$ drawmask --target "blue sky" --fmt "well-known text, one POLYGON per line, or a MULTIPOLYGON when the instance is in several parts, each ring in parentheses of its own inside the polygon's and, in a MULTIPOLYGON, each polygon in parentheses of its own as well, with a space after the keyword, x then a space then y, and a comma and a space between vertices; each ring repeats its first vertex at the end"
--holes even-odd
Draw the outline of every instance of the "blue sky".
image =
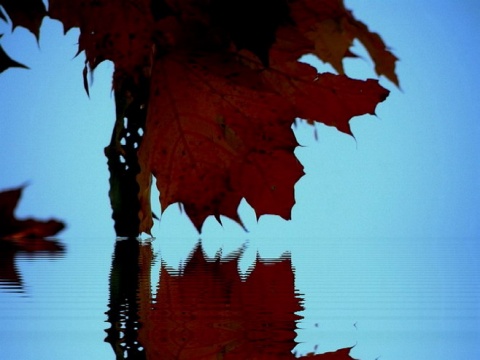
MULTIPOLYGON (((297 284, 303 292, 312 295, 305 305, 317 311, 312 280, 321 271, 324 286, 334 289, 345 279, 365 279, 382 274, 382 279, 412 285, 411 291, 421 284, 432 284, 432 293, 442 294, 441 305, 449 307, 449 287, 456 283, 456 290, 470 291, 479 269, 473 255, 480 255, 480 223, 478 219, 480 196, 480 110, 478 61, 480 54, 480 6, 477 1, 349 1, 345 2, 356 16, 378 32, 399 58, 398 67, 401 90, 382 78, 381 83, 391 91, 389 98, 377 107, 377 115, 354 119, 351 124, 356 140, 325 126, 317 125, 318 141, 314 140, 312 127, 300 127, 296 135, 303 146, 295 152, 305 167, 306 174, 296 186, 296 203, 290 223, 273 216, 263 216, 257 224, 253 210, 244 202, 240 210, 249 234, 227 219, 222 227, 213 219, 207 220, 202 237, 206 250, 212 254, 222 245, 229 251, 248 241, 250 250, 245 255, 245 264, 252 260, 257 249, 264 256, 276 256, 291 250, 297 272, 297 284)), ((61 236, 68 243, 83 238, 115 239, 108 200, 108 173, 102 148, 108 144, 114 119, 113 97, 111 91, 111 64, 105 62, 96 70, 89 100, 82 85, 83 54, 75 58, 77 33, 72 30, 64 37, 59 22, 45 20, 39 46, 27 31, 18 29, 11 35, 7 26, 1 25, 2 45, 13 58, 29 66, 31 70, 11 69, 0 75, 0 189, 29 183, 18 212, 19 216, 56 217, 66 220, 68 228, 61 236)), ((153 230, 164 257, 175 263, 186 256, 198 237, 190 221, 171 206, 153 230)), ((356 51, 366 58, 345 61, 347 74, 357 78, 375 77, 371 62, 359 46, 356 51)), ((442 323, 446 329, 478 328, 473 335, 478 341, 479 299, 476 292, 471 299, 478 302, 465 310, 470 323, 442 323)), ((326 312, 324 322, 334 330, 345 325, 329 319, 326 312)), ((424 346, 419 343, 407 358, 423 358, 418 353, 424 346)), ((444 344, 438 351, 438 359, 449 358, 444 344)), ((307 321, 302 337, 309 338, 312 324, 307 321)), ((421 323, 419 327, 428 331, 431 324, 421 323)), ((426 301, 426 297, 415 292, 418 301, 426 301)), ((331 297, 331 301, 342 305, 342 299, 331 297)), ((329 70, 328 66, 318 64, 321 69, 329 70)), ((159 213, 158 201, 153 208, 159 213)))

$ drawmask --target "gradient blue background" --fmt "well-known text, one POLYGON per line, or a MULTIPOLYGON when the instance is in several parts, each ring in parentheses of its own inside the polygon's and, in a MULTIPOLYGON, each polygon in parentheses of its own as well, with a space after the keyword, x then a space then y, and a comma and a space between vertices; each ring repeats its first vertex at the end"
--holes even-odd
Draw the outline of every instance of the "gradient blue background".
MULTIPOLYGON (((325 126, 317 125, 318 141, 313 138, 313 127, 301 126, 295 131, 302 146, 296 152, 307 173, 296 185, 296 203, 290 223, 269 215, 257 222, 251 208, 244 202, 239 210, 249 232, 225 219, 223 228, 213 219, 208 219, 201 237, 208 253, 213 255, 220 246, 228 252, 247 242, 248 248, 241 265, 244 272, 259 251, 263 257, 274 257, 291 250, 299 292, 305 294, 305 319, 300 323, 298 352, 305 353, 318 345, 319 353, 357 344, 351 355, 363 359, 425 359, 480 358, 480 271, 479 258, 480 142, 480 70, 480 4, 476 1, 347 1, 346 6, 383 38, 400 59, 398 63, 401 91, 383 78, 380 83, 392 91, 388 99, 377 107, 377 115, 354 119, 351 124, 356 140, 325 126)), ((9 27, 1 23, 2 45, 13 58, 29 66, 31 70, 11 69, 0 75, 0 190, 30 182, 18 211, 18 216, 59 217, 68 222, 68 229, 60 235, 69 248, 66 260, 19 261, 26 281, 30 283, 32 299, 47 304, 52 292, 63 290, 52 279, 85 277, 84 287, 93 281, 98 287, 98 302, 84 310, 90 316, 76 324, 85 345, 99 347, 88 356, 101 359, 100 351, 113 358, 113 352, 101 342, 104 317, 109 262, 115 236, 108 201, 108 174, 103 149, 109 142, 114 116, 111 76, 112 65, 104 62, 95 72, 89 100, 82 85, 83 54, 74 59, 78 33, 72 30, 64 37, 60 23, 46 19, 38 47, 33 36, 21 28, 10 34, 9 27)), ((154 227, 155 246, 161 257, 173 266, 186 257, 199 236, 188 219, 172 206, 154 227)), ((0 307, 0 327, 17 326, 19 339, 30 320, 23 315, 23 321, 2 314, 16 308, 21 315, 25 305, 10 296, 0 307)), ((361 46, 354 49, 365 58, 344 61, 348 75, 359 78, 375 77, 370 60, 361 46)), ((0 338, 0 349, 18 358, 29 350, 15 345, 15 335, 0 338)), ((45 316, 31 331, 51 323, 51 319, 45 316)), ((155 212, 160 213, 158 202, 154 202, 155 212)), ((331 68, 318 63, 323 72, 331 68)))

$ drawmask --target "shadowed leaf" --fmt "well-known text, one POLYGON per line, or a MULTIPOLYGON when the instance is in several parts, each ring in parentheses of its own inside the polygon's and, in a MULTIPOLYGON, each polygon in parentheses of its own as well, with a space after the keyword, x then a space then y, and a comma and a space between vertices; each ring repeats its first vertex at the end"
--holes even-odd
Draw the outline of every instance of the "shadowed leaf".
POLYGON ((161 195, 160 199, 163 211, 173 203, 180 202, 184 204, 185 210, 199 231, 207 215, 226 216, 241 223, 236 210, 243 197, 257 210, 257 217, 267 213, 277 214, 289 220, 294 201, 293 186, 303 174, 302 167, 292 153, 297 145, 291 126, 294 114, 288 106, 284 106, 282 99, 264 84, 256 71, 248 68, 229 56, 215 54, 185 58, 187 54, 179 53, 170 55, 160 59, 153 71, 151 96, 145 136, 140 151, 140 160, 144 171, 151 171, 156 178, 161 195))

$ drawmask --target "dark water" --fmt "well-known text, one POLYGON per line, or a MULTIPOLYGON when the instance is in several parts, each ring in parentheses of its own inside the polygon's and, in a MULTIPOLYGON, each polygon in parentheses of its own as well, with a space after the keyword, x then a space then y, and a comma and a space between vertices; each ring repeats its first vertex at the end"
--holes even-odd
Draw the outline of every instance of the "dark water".
MULTIPOLYGON (((360 359, 425 359, 480 358, 480 282, 472 273, 477 270, 474 253, 467 243, 462 253, 463 264, 429 256, 418 261, 409 255, 418 254, 418 248, 397 245, 391 258, 380 261, 386 254, 380 248, 374 258, 365 259, 364 254, 342 258, 347 242, 331 244, 319 251, 315 242, 305 241, 290 252, 273 258, 262 258, 244 244, 228 254, 206 252, 199 243, 185 252, 181 264, 175 262, 162 242, 115 241, 106 239, 81 239, 74 241, 33 241, 14 244, 0 241, 0 359, 294 359, 311 352, 322 353, 352 346, 351 356, 360 359)), ((437 241, 434 246, 446 254, 452 251, 450 244, 437 241)))

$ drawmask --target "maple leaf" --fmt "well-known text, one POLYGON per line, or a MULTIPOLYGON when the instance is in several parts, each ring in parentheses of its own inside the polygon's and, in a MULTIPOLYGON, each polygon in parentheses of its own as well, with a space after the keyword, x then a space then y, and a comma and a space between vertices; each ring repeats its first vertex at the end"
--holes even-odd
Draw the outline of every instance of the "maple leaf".
POLYGON ((190 218, 199 230, 207 216, 213 214, 218 218, 223 215, 240 222, 237 211, 240 200, 244 197, 255 209, 258 216, 268 213, 274 213, 288 219, 294 202, 293 185, 303 174, 302 167, 292 153, 297 144, 291 128, 293 114, 289 107, 284 106, 279 96, 264 86, 256 71, 243 66, 228 56, 213 54, 193 56, 172 53, 159 59, 152 73, 152 88, 145 135, 140 150, 140 161, 145 171, 154 173, 160 191, 162 210, 173 203, 181 202, 190 218))
MULTIPOLYGON (((254 208, 258 218, 264 214, 275 214, 289 220, 294 202, 294 185, 303 174, 303 168, 292 154, 297 144, 290 126, 296 117, 320 121, 328 125, 333 125, 343 132, 351 133, 348 121, 354 116, 374 112, 375 106, 389 94, 376 80, 355 80, 331 74, 318 74, 314 67, 297 62, 277 63, 272 60, 270 67, 265 69, 259 61, 252 57, 212 54, 203 55, 180 52, 161 57, 152 71, 152 88, 145 135, 140 150, 140 161, 144 172, 152 172, 156 178, 163 210, 173 203, 182 202, 187 214, 199 231, 206 217, 213 214, 218 220, 223 215, 241 223, 237 213, 238 205, 243 197, 254 208)), ((149 180, 144 174, 139 177, 139 182, 149 180)))
POLYGON ((24 186, 0 192, 0 239, 21 242, 26 238, 43 238, 55 235, 65 227, 64 223, 54 219, 43 221, 32 219, 17 220, 14 214, 15 209, 20 199, 24 186))
POLYGON ((350 50, 354 40, 358 39, 365 47, 374 62, 377 74, 386 76, 391 81, 399 87, 398 77, 395 72, 395 63, 398 59, 389 50, 379 35, 370 31, 366 25, 355 18, 345 7, 342 0, 319 1, 315 0, 292 1, 291 8, 291 15, 299 31, 295 33, 298 38, 303 37, 308 39, 311 43, 311 52, 316 55, 322 60, 331 64, 340 74, 344 73, 342 61, 345 57, 355 56, 350 50))
MULTIPOLYGON (((260 50, 241 45, 233 36, 231 40, 236 46, 232 49, 225 45, 224 38, 215 34, 216 23, 194 2, 176 2, 173 6, 176 12, 188 14, 179 19, 169 15, 157 24, 156 29, 163 34, 163 51, 155 58, 151 72, 151 88, 145 135, 138 153, 142 171, 137 180, 140 185, 140 211, 141 231, 150 232, 151 222, 141 217, 150 213, 147 197, 151 173, 155 176, 163 211, 173 203, 182 203, 186 213, 200 232, 206 216, 213 215, 219 220, 221 215, 242 223, 236 210, 243 197, 254 208, 258 218, 264 214, 275 214, 289 220, 294 202, 294 185, 303 174, 303 169, 292 153, 297 145, 290 126, 298 116, 310 122, 318 121, 351 135, 349 123, 352 117, 365 114, 374 114, 377 104, 385 99, 389 92, 378 84, 377 80, 354 80, 343 75, 319 74, 312 66, 298 62, 299 57, 315 47, 314 39, 302 34, 302 26, 297 29, 287 21, 275 21, 276 37, 273 43, 263 42, 260 50), (269 52, 269 63, 267 68, 260 52, 269 52)), ((345 17, 350 16, 345 8, 323 2, 325 9, 317 6, 316 22, 331 20, 340 14, 345 17)), ((348 55, 346 46, 339 59, 348 55)), ((292 5, 292 18, 298 15, 292 5)), ((309 5, 308 0, 295 3, 309 5)), ((220 22, 221 31, 226 25, 220 22)))

